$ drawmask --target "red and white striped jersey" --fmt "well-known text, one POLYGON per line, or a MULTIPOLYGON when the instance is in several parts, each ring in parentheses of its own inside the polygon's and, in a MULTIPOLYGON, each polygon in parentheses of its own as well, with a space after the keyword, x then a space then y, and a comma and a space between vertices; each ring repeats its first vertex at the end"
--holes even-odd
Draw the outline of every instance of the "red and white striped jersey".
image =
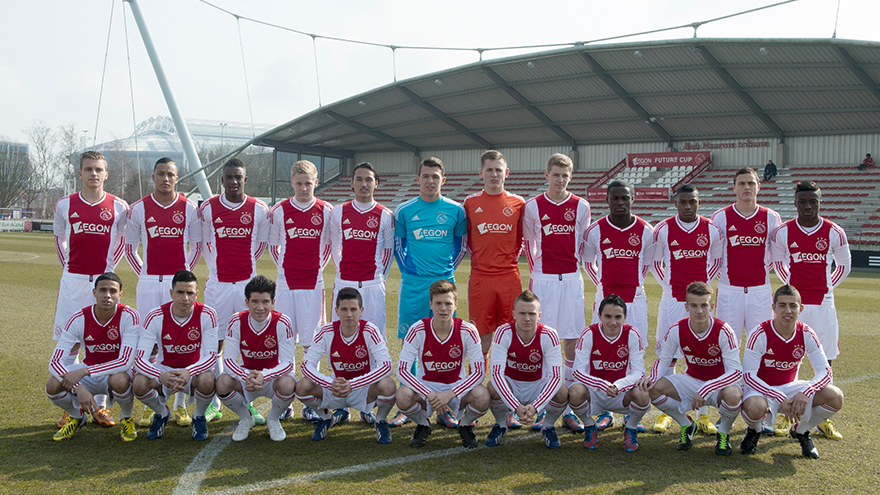
POLYGON ((722 262, 719 274, 719 283, 739 287, 753 287, 768 284, 771 265, 770 238, 773 231, 782 223, 779 214, 761 205, 748 217, 742 215, 733 204, 716 211, 710 219, 718 226, 724 239, 722 250, 722 262))
POLYGON ((531 272, 543 274, 564 274, 577 272, 579 260, 582 253, 582 245, 585 231, 590 223, 590 206, 586 200, 570 193, 568 198, 559 203, 552 202, 544 193, 526 201, 523 223, 523 233, 526 246, 525 250, 531 272))
POLYGON ((333 380, 337 377, 342 377, 348 380, 352 390, 369 386, 390 375, 392 371, 392 359, 379 329, 371 323, 360 319, 356 333, 348 339, 341 334, 341 321, 329 323, 321 327, 315 336, 314 344, 309 347, 300 368, 303 376, 326 390, 331 390, 333 380), (329 376, 320 372, 319 365, 322 357, 326 359, 332 372, 329 376))
POLYGON ((510 410, 514 410, 522 404, 515 397, 506 379, 518 382, 533 382, 546 379, 546 383, 533 405, 538 410, 553 398, 562 383, 562 358, 560 342, 556 331, 550 327, 539 323, 536 332, 528 342, 524 342, 516 331, 516 321, 511 321, 497 328, 492 341, 491 374, 492 384, 510 410))
POLYGON ((198 209, 195 203, 180 193, 175 201, 168 205, 161 205, 151 194, 134 203, 129 210, 125 233, 126 257, 135 273, 147 275, 172 275, 181 270, 192 270, 199 258, 202 227, 198 209), (138 255, 137 248, 140 242, 143 246, 143 259, 138 255))
POLYGON ((720 231, 716 225, 705 217, 701 216, 690 226, 684 224, 677 214, 660 222, 654 230, 654 258, 653 273, 663 288, 665 297, 671 296, 684 303, 687 286, 692 282, 699 281, 708 283, 718 275, 721 265, 723 239, 720 231))
POLYGON ((223 361, 225 368, 241 380, 245 381, 251 371, 260 371, 265 381, 295 374, 295 333, 288 317, 276 311, 270 312, 269 317, 262 322, 256 322, 250 316, 249 311, 242 311, 232 315, 227 325, 223 361))
POLYGON ((94 314, 94 306, 89 306, 71 315, 57 343, 49 365, 49 372, 60 381, 65 373, 87 366, 91 377, 107 376, 129 370, 133 364, 140 330, 139 317, 136 311, 123 304, 118 304, 114 314, 105 324, 100 324, 94 314), (78 344, 84 351, 83 363, 65 367, 63 361, 78 344))
POLYGON ((499 275, 518 271, 518 262, 523 243, 523 212, 525 201, 521 196, 504 191, 497 195, 489 195, 484 190, 468 196, 462 204, 467 217, 467 246, 471 259, 471 273, 499 275))
POLYGON ((803 304, 821 305, 824 295, 830 293, 850 274, 852 266, 851 254, 845 232, 839 226, 824 218, 815 228, 808 230, 799 224, 796 218, 788 221, 775 230, 771 238, 774 269, 784 284, 790 284, 800 291, 803 304), (832 261, 837 265, 832 272, 832 261))
POLYGON ((438 339, 432 325, 433 318, 425 318, 417 322, 410 327, 403 343, 398 363, 397 376, 407 386, 424 397, 433 392, 422 383, 431 382, 454 384, 452 390, 456 397, 462 397, 482 382, 485 375, 485 369, 481 343, 475 326, 458 318, 453 318, 453 327, 448 336, 442 342, 438 339), (418 377, 413 377, 410 371, 411 366, 416 360, 420 363, 417 369, 418 377), (466 374, 465 357, 471 363, 470 374, 466 374))
POLYGON ((385 280, 392 262, 394 245, 394 220, 392 212, 375 201, 364 209, 356 201, 350 201, 332 209, 330 216, 329 233, 332 253, 338 280, 357 281, 385 280))
POLYGON ((613 385, 622 393, 632 388, 637 381, 644 377, 644 346, 639 333, 634 327, 624 324, 619 333, 614 337, 608 337, 601 331, 601 323, 596 323, 584 329, 576 345, 576 354, 573 367, 573 378, 589 387, 602 391, 613 385))
POLYGON ((256 262, 264 251, 268 237, 268 208, 264 202, 247 195, 242 203, 231 204, 224 195, 217 195, 203 202, 201 206, 203 254, 209 269, 209 277, 220 282, 228 283, 248 280, 256 274, 256 262))
POLYGON ((277 284, 281 288, 295 290, 308 290, 315 289, 319 278, 330 257, 331 252, 329 223, 331 219, 332 205, 316 198, 307 206, 300 208, 292 197, 275 204, 270 215, 270 230, 269 239, 270 251, 278 270, 277 284))
POLYGON ((653 261, 654 228, 647 222, 636 215, 632 224, 624 228, 620 228, 612 224, 606 215, 589 226, 585 233, 582 259, 585 270, 604 298, 611 294, 618 294, 628 303, 632 303, 637 289, 643 285, 645 275, 650 268, 653 261))
POLYGON ((787 398, 773 387, 791 383, 797 380, 800 366, 804 356, 808 356, 815 374, 803 393, 810 397, 832 382, 832 369, 828 362, 817 335, 809 326, 801 322, 796 322, 796 328, 791 337, 785 339, 777 332, 773 320, 764 321, 750 333, 743 358, 743 380, 744 384, 764 395, 773 398, 781 403, 787 398))
POLYGON ((174 316, 171 310, 172 301, 153 310, 147 315, 139 341, 135 366, 137 371, 157 380, 162 371, 154 366, 149 360, 154 346, 158 347, 157 363, 172 369, 187 369, 192 377, 212 369, 215 363, 218 352, 218 326, 216 314, 212 308, 196 302, 189 316, 181 320, 174 316))
POLYGON ((107 193, 97 203, 88 203, 82 197, 81 193, 74 193, 60 199, 56 204, 54 210, 53 230, 56 250, 64 272, 85 275, 99 275, 113 270, 125 252, 123 239, 127 217, 128 205, 124 200, 107 193))

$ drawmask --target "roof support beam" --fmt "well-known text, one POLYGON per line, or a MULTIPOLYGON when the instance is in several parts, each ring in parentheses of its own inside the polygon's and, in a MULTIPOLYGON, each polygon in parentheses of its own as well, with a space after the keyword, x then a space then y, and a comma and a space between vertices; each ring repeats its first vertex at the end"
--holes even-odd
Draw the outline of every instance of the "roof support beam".
POLYGON ((673 139, 670 133, 633 98, 628 93, 613 77, 609 75, 601 64, 586 51, 582 51, 581 54, 596 75, 621 99, 641 118, 652 127, 655 133, 663 139, 667 143, 669 147, 672 147, 673 139))
POLYGON ((256 145, 270 147, 283 152, 299 153, 346 158, 354 158, 354 151, 317 146, 301 145, 284 141, 267 139, 259 141, 256 145))
POLYGON ((515 89, 497 73, 489 67, 483 67, 482 71, 488 75, 497 86, 545 125, 550 130, 573 148, 576 147, 575 139, 552 121, 549 117, 537 108, 524 96, 515 89))
POLYGON ((718 77, 722 79, 740 99, 762 122, 780 141, 784 140, 784 131, 766 114, 764 110, 739 84, 728 71, 723 68, 715 57, 711 54, 706 46, 696 45, 695 48, 718 77))
POLYGON ((327 110, 324 114, 341 123, 361 132, 392 144, 396 146, 412 152, 415 155, 421 155, 418 147, 404 141, 400 140, 381 132, 375 130, 365 125, 345 117, 335 112, 327 110))
POLYGON ((397 88, 406 95, 415 105, 429 113, 452 128, 476 143, 480 145, 485 149, 492 149, 492 144, 457 121, 451 118, 434 106, 426 102, 414 92, 404 86, 397 88))
POLYGON ((843 46, 835 46, 835 48, 849 70, 879 102, 880 100, 880 91, 876 82, 872 79, 868 73, 857 64, 855 60, 843 46))

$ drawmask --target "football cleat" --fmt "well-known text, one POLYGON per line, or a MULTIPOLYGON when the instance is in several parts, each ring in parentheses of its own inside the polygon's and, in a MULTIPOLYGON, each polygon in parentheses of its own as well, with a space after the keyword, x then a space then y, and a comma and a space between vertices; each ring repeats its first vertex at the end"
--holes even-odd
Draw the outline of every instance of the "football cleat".
POLYGON ((70 417, 67 423, 59 431, 54 434, 53 439, 55 441, 61 441, 70 439, 79 428, 84 427, 87 422, 87 419, 84 412, 82 418, 74 418, 70 417))
POLYGON ((66 411, 64 411, 61 417, 56 423, 56 427, 59 429, 63 428, 67 423, 69 419, 69 413, 66 411))
POLYGON ((192 428, 192 436, 193 440, 201 441, 205 441, 209 438, 209 434, 207 426, 207 420, 205 416, 198 416, 191 419, 192 428))
POLYGON ((634 452, 639 449, 638 438, 638 431, 635 429, 626 428, 625 426, 624 431, 624 447, 626 452, 634 452))
POLYGON ((463 426, 458 426, 458 432, 461 438, 463 446, 468 449, 476 449, 479 445, 476 437, 473 430, 474 427, 470 425, 463 426))
POLYGON ((672 418, 663 413, 658 416, 652 429, 655 433, 665 433, 672 422, 672 418))
POLYGON ((809 431, 802 434, 796 432, 793 427, 790 431, 790 437, 797 439, 801 447, 803 456, 814 459, 818 459, 819 455, 818 451, 814 445, 809 431))
POLYGON ((597 428, 595 424, 585 427, 584 436, 584 440, 583 444, 585 448, 592 450, 597 449, 598 445, 597 428))
POLYGON ((541 431, 546 447, 552 450, 557 449, 561 447, 561 443, 559 440, 555 427, 551 427, 547 428, 543 428, 541 431))
POLYGON ((775 435, 775 429, 770 425, 765 422, 761 422, 761 428, 760 433, 764 435, 771 436, 775 435))
POLYGON ((392 440, 390 429, 387 421, 378 421, 375 423, 377 443, 382 444, 390 444, 392 440))
POLYGON ((329 428, 332 427, 333 421, 333 416, 327 419, 323 419, 315 423, 315 428, 313 434, 311 438, 314 441, 319 441, 325 439, 328 433, 329 428))
POLYGON ((223 415, 222 411, 218 408, 212 405, 209 405, 206 411, 205 416, 208 422, 221 419, 223 415))
POLYGON ((546 411, 542 411, 537 417, 531 427, 532 430, 541 430, 543 427, 544 420, 546 415, 546 411))
POLYGON ((598 431, 602 431, 609 427, 613 426, 614 423, 612 414, 606 411, 599 415, 596 419, 596 427, 598 431))
POLYGON ((703 414, 699 416, 696 422, 698 426, 699 431, 706 435, 710 435, 717 434, 717 427, 709 419, 708 415, 703 414))
POLYGON ((153 418, 155 413, 151 408, 145 407, 144 411, 141 417, 137 423, 140 426, 145 427, 149 427, 152 423, 153 418))
POLYGON ((522 428, 522 424, 519 419, 518 415, 514 412, 508 412, 507 419, 506 424, 507 422, 507 428, 512 429, 518 429, 522 428))
POLYGON ((135 423, 133 419, 129 417, 130 418, 121 418, 120 422, 121 428, 120 437, 122 441, 127 442, 134 441, 137 437, 137 432, 135 423))
POLYGON ((458 421, 450 412, 443 412, 445 413, 438 414, 436 420, 437 424, 445 426, 447 428, 456 428, 460 425, 458 421))
POLYGON ((425 445, 427 437, 431 434, 431 427, 425 425, 417 424, 412 438, 408 444, 412 447, 422 447, 425 445))
POLYGON ((732 451, 730 444, 729 434, 718 432, 720 433, 716 433, 716 444, 715 451, 716 455, 723 456, 729 456, 732 451))
POLYGON ((165 428, 167 423, 170 418, 170 414, 164 417, 158 414, 155 414, 148 432, 147 439, 160 439, 164 434, 165 428))
POLYGON ((188 426, 192 424, 193 420, 188 414, 186 408, 183 406, 179 406, 174 409, 173 416, 173 420, 180 426, 188 426))
POLYGON ((331 427, 345 422, 349 421, 350 417, 350 413, 348 408, 344 408, 340 409, 335 409, 332 415, 333 421, 331 427))
POLYGON ((399 409, 397 413, 388 423, 390 427, 400 427, 408 421, 408 417, 404 415, 399 409))
POLYGON ((306 420, 312 423, 317 423, 315 422, 321 421, 321 417, 317 413, 307 406, 303 406, 302 411, 301 417, 306 420))
POLYGON ((573 413, 567 413, 563 418, 563 425, 569 429, 573 433, 580 433, 584 431, 584 427, 583 424, 577 416, 573 413))
POLYGON ((250 429, 254 426, 254 422, 252 417, 246 417, 244 418, 240 418, 238 424, 233 433, 232 438, 233 441, 242 441, 247 439, 249 435, 250 429))
POLYGON ((740 451, 742 455, 751 455, 755 453, 757 445, 761 435, 758 431, 750 428, 747 428, 745 435, 740 445, 740 451))
POLYGON ((835 427, 833 422, 829 418, 821 423, 816 426, 816 427, 825 437, 830 439, 839 440, 844 439, 842 435, 835 427))
POLYGON ((103 407, 98 407, 98 409, 92 413, 92 421, 98 424, 103 427, 110 427, 115 426, 116 422, 112 417, 107 409, 103 407))
POLYGON ((292 406, 290 406, 284 410, 280 416, 279 421, 282 421, 294 417, 294 411, 292 406))
POLYGON ((266 423, 269 432, 270 440, 278 442, 285 440, 286 436, 286 432, 281 425, 280 420, 267 419, 266 423))
POLYGON ((692 440, 698 428, 698 427, 695 421, 691 420, 691 424, 688 426, 681 426, 680 433, 680 441, 677 446, 677 449, 681 451, 686 451, 692 449, 692 440))
POLYGON ((783 416, 780 422, 779 427, 774 429, 774 435, 778 437, 788 436, 791 429, 795 424, 787 418, 788 417, 783 416))
POLYGON ((254 407, 252 403, 248 404, 248 408, 254 421, 254 425, 265 425, 266 421, 265 417, 260 414, 254 407))
POLYGON ((371 426, 375 426, 378 421, 376 414, 371 411, 367 412, 361 411, 360 413, 360 417, 363 422, 371 426))
MULTIPOLYGON (((641 422, 639 422, 637 426, 636 431, 639 433, 643 433, 647 431, 641 422)), ((627 427, 625 426, 629 419, 630 415, 628 414, 624 416, 624 425, 625 429, 627 427)))
POLYGON ((506 434, 509 428, 505 428, 497 424, 494 424, 489 434, 486 439, 485 443, 487 447, 492 447, 497 446, 501 444, 501 440, 506 434))

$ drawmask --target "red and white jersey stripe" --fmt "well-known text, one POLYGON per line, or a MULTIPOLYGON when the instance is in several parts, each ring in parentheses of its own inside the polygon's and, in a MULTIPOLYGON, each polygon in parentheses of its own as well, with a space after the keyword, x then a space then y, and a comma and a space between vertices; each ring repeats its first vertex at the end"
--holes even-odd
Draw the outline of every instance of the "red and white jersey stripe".
POLYGON ((367 371, 349 379, 349 383, 352 389, 367 387, 390 375, 392 371, 392 359, 379 329, 371 323, 360 319, 356 333, 347 339, 341 332, 341 322, 337 321, 322 326, 315 336, 314 343, 307 351, 300 369, 304 377, 326 390, 330 390, 333 381, 337 376, 337 370, 341 371, 351 364, 366 361, 370 363, 367 371), (332 374, 328 376, 320 372, 319 366, 322 356, 330 363, 332 374), (352 348, 353 359, 346 353, 340 353, 336 350, 341 347, 352 348), (363 350, 356 348, 362 344, 363 350))
POLYGON ((550 274, 557 275, 577 272, 583 245, 584 233, 590 224, 590 206, 586 200, 570 193, 566 199, 558 203, 552 201, 544 193, 526 201, 523 222, 523 235, 525 243, 525 250, 531 273, 550 274))
POLYGON ((611 294, 618 294, 628 303, 633 302, 636 290, 644 284, 644 277, 650 268, 653 261, 654 230, 651 225, 636 215, 633 223, 623 229, 612 224, 606 216, 591 224, 585 232, 584 245, 582 259, 585 270, 601 294, 603 298, 611 294))
POLYGON ((539 323, 536 332, 527 343, 517 334, 515 321, 511 321, 497 328, 493 337, 491 357, 491 381, 510 411, 522 405, 515 397, 507 381, 530 382, 546 379, 546 384, 532 405, 539 410, 553 398, 562 383, 562 358, 560 342, 556 331, 550 327, 539 323))
POLYGON ((212 308, 196 302, 190 314, 185 318, 180 319, 173 315, 171 308, 173 302, 169 302, 150 312, 145 319, 142 332, 139 338, 135 368, 139 372, 157 380, 162 371, 155 367, 149 360, 154 346, 158 347, 157 363, 166 365, 178 355, 189 352, 190 348, 198 350, 198 354, 191 364, 184 366, 192 377, 212 369, 216 361, 218 350, 218 326, 216 313, 212 308), (192 342, 181 348, 177 348, 185 338, 192 342))
POLYGON ((264 202, 246 195, 243 202, 236 204, 230 203, 224 195, 217 195, 203 202, 201 206, 203 256, 209 269, 209 278, 226 283, 248 280, 256 274, 256 262, 265 250, 269 232, 268 208, 264 202))
POLYGON ((135 273, 142 275, 173 275, 180 270, 192 270, 200 257, 202 228, 199 210, 194 202, 179 193, 176 200, 168 205, 161 205, 151 194, 134 203, 129 210, 125 233, 126 257, 135 273), (138 243, 143 245, 143 259, 137 254, 138 243))
POLYGON ((106 192, 98 202, 90 203, 84 200, 81 193, 75 193, 59 199, 54 209, 53 231, 56 250, 64 272, 85 275, 99 275, 103 273, 113 271, 125 251, 123 239, 127 217, 128 203, 106 192))
POLYGON ((251 371, 260 371, 265 381, 295 374, 295 333, 288 317, 276 311, 272 311, 267 319, 262 322, 256 322, 250 316, 249 310, 232 314, 226 328, 223 363, 226 369, 244 382, 251 371), (258 363, 267 366, 257 368, 258 363))
POLYGON ((430 382, 423 380, 429 363, 433 363, 450 356, 458 355, 456 364, 458 371, 457 377, 452 390, 459 399, 482 382, 485 376, 485 366, 480 365, 484 360, 479 336, 475 326, 458 318, 453 318, 453 328, 444 340, 438 339, 432 325, 433 318, 427 318, 418 321, 411 326, 403 343, 397 367, 397 375, 401 382, 424 397, 433 392, 422 384, 430 382), (428 331, 432 334, 430 340, 438 345, 432 352, 426 345, 428 331), (412 376, 410 369, 415 361, 419 361, 418 378, 412 376), (462 347, 456 351, 452 350, 451 341, 460 339, 462 347), (474 365, 470 366, 470 374, 467 374, 467 367, 464 363, 465 357, 474 365), (460 335, 453 335, 457 328, 460 335))
POLYGON ((831 293, 848 275, 852 268, 852 259, 846 235, 843 229, 829 220, 822 218, 819 224, 812 229, 808 229, 800 225, 795 218, 786 222, 774 231, 771 240, 772 256, 776 273, 784 283, 793 285, 801 294, 803 304, 821 304, 825 294, 831 293), (836 263, 836 268, 832 271, 832 262, 836 263))
POLYGON ((309 205, 301 206, 292 197, 277 204, 272 208, 270 216, 270 228, 269 239, 270 251, 278 271, 277 283, 280 288, 295 290, 310 290, 315 288, 323 270, 329 260, 331 252, 329 229, 332 205, 316 198, 309 205))
POLYGON ((723 239, 720 231, 716 225, 705 217, 699 215, 697 220, 689 225, 681 221, 677 214, 660 222, 654 230, 654 262, 652 271, 663 288, 664 297, 672 297, 684 303, 687 285, 696 281, 709 283, 718 275, 721 265, 723 239))
POLYGON ((584 329, 576 345, 576 355, 573 367, 573 377, 588 387, 603 391, 614 385, 621 394, 632 388, 637 381, 644 377, 644 346, 639 333, 634 327, 624 324, 619 333, 613 337, 609 337, 603 333, 599 322, 584 329))
POLYGON ((771 235, 782 223, 779 214, 772 210, 760 205, 750 216, 744 216, 736 208, 734 203, 715 212, 711 218, 722 233, 722 262, 719 274, 719 283, 739 287, 753 287, 769 284, 769 271, 772 263, 771 258, 770 241, 771 235))
POLYGON ((392 212, 375 201, 366 207, 354 201, 350 201, 332 209, 330 217, 329 232, 332 253, 338 280, 357 281, 385 280, 392 262, 394 245, 394 220, 392 212))

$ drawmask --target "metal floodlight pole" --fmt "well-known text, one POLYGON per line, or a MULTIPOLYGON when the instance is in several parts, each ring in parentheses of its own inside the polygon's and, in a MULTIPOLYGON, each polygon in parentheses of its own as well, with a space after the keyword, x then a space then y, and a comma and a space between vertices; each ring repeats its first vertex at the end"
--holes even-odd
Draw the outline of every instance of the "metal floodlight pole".
POLYGON ((148 30, 138 4, 136 0, 123 0, 128 2, 147 51, 160 86, 183 147, 186 158, 198 171, 195 175, 195 179, 203 199, 208 199, 213 195, 210 186, 204 173, 201 169, 201 164, 190 133, 177 105, 148 30))

